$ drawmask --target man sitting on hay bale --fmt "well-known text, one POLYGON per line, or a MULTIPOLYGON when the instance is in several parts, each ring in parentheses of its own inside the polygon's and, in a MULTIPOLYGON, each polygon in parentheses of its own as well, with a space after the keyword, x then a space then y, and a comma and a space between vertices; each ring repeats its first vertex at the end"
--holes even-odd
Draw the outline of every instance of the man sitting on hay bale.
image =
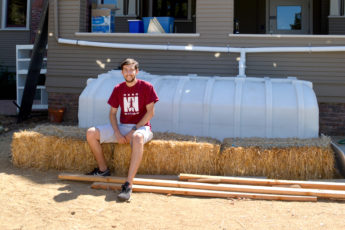
POLYGON ((101 143, 108 143, 131 144, 132 153, 127 180, 122 186, 122 190, 118 196, 119 199, 124 201, 129 199, 132 191, 131 187, 135 176, 139 167, 143 154, 143 148, 144 144, 152 139, 153 135, 151 129, 150 120, 154 114, 154 104, 158 101, 158 97, 152 85, 145 81, 135 78, 139 71, 139 65, 137 61, 128 58, 121 63, 121 69, 125 81, 116 85, 107 103, 111 106, 109 117, 110 124, 99 126, 89 128, 87 132, 87 141, 98 164, 98 168, 96 168, 87 175, 110 176, 110 171, 107 166, 103 152, 102 153, 101 143), (120 124, 117 124, 117 118, 116 116, 119 105, 121 107, 120 124))

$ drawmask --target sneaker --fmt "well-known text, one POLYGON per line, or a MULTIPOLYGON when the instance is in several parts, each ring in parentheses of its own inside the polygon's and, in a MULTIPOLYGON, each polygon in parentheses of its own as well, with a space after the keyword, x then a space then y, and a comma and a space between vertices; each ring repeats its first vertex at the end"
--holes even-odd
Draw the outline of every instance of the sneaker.
POLYGON ((86 173, 86 175, 101 176, 110 176, 110 171, 111 170, 107 169, 104 171, 100 171, 99 168, 95 168, 92 172, 86 173))
POLYGON ((121 192, 117 196, 120 201, 128 201, 130 198, 132 192, 132 188, 129 187, 129 182, 127 181, 120 187, 122 188, 121 192))

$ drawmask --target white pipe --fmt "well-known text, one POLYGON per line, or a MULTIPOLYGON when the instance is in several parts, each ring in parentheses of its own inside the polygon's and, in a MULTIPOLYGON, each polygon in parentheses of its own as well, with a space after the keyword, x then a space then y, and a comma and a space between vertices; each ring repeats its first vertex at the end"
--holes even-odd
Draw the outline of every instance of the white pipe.
POLYGON ((75 40, 70 39, 58 38, 57 41, 58 43, 62 44, 77 45, 77 41, 75 40))
POLYGON ((246 52, 243 48, 241 51, 241 54, 239 62, 239 72, 238 76, 241 77, 245 77, 246 75, 245 76, 246 60, 246 52))
POLYGON ((246 53, 265 53, 284 52, 344 52, 345 50, 345 46, 323 46, 325 47, 319 46, 321 47, 269 47, 249 48, 244 48, 246 53))
POLYGON ((101 47, 108 48, 116 48, 135 49, 156 50, 187 51, 210 52, 236 53, 241 53, 241 58, 243 61, 242 56, 248 53, 264 53, 287 52, 345 52, 345 46, 337 46, 329 47, 331 46, 319 47, 269 47, 247 48, 219 47, 199 46, 194 46, 190 45, 186 46, 176 45, 163 45, 143 44, 121 43, 112 43, 98 42, 79 40, 70 39, 58 38, 58 43, 63 44, 69 44, 83 46, 101 47))

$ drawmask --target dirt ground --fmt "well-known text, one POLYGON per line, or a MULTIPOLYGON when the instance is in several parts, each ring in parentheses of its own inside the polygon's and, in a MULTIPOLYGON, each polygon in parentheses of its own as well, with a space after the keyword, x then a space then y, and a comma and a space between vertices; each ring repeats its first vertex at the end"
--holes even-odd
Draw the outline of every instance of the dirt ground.
MULTIPOLYGON (((117 202, 116 197, 117 193, 113 191, 95 190, 90 188, 90 183, 63 181, 56 179, 60 171, 39 171, 35 169, 23 169, 14 167, 10 160, 11 149, 10 149, 12 134, 15 130, 10 128, 0 134, 0 229, 175 229, 289 229, 345 229, 345 202, 339 201, 297 202, 266 201, 234 199, 198 198, 194 197, 172 196, 144 193, 133 193, 131 201, 124 203, 117 202)), ((19 128, 23 129, 34 124, 30 123, 19 128)))

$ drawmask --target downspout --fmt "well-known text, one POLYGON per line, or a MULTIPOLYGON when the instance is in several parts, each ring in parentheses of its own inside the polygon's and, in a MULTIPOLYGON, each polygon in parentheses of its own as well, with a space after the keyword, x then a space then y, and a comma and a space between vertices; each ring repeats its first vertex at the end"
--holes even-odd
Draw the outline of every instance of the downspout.
POLYGON ((246 63, 246 51, 242 48, 240 52, 239 68, 239 72, 238 77, 246 77, 245 73, 246 63))
POLYGON ((58 0, 54 0, 54 20, 55 38, 58 44, 64 44, 82 46, 112 48, 130 49, 153 50, 178 51, 212 52, 229 53, 240 53, 239 68, 239 72, 238 77, 246 77, 245 71, 246 67, 246 53, 266 53, 289 52, 345 52, 345 46, 340 46, 310 47, 269 47, 247 48, 221 47, 197 46, 187 45, 189 46, 173 45, 157 45, 118 43, 112 43, 98 42, 69 39, 59 38, 58 6, 58 0))

